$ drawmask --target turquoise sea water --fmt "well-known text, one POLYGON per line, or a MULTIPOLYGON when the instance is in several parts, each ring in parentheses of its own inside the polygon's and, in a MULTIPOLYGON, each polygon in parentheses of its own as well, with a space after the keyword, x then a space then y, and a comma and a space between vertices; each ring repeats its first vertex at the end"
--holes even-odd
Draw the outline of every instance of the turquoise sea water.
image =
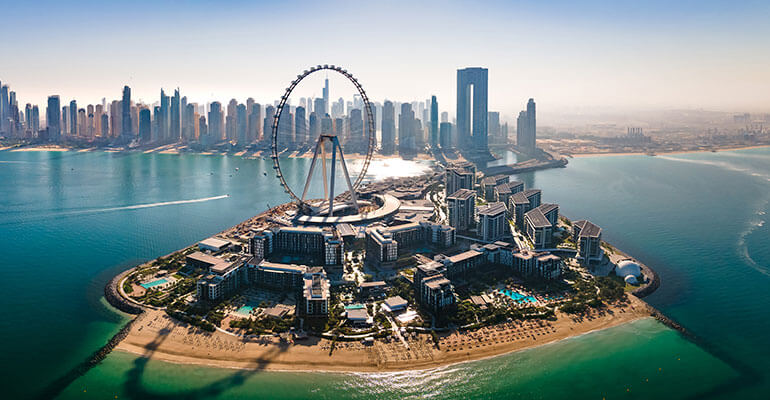
MULTIPOLYGON (((543 190, 543 201, 560 203, 561 212, 572 218, 587 218, 604 228, 604 238, 658 270, 664 284, 646 300, 677 320, 697 336, 695 343, 649 319, 509 355, 425 371, 371 374, 291 373, 219 369, 142 360, 130 354, 113 352, 99 365, 69 385, 59 398, 330 398, 616 398, 766 398, 770 390, 770 346, 766 346, 770 324, 770 224, 766 224, 770 193, 770 149, 657 157, 633 156, 572 159, 568 168, 526 173, 516 178, 543 190)), ((0 290, 4 295, 0 315, 0 376, 5 398, 31 398, 106 342, 128 320, 103 302, 102 287, 118 271, 136 263, 162 255, 215 233, 286 199, 272 175, 270 161, 214 156, 93 153, 0 153, 0 290)), ((412 173, 417 167, 399 160, 388 160, 389 165, 375 164, 371 173, 380 178, 401 169, 412 173)), ((291 159, 283 165, 286 177, 300 183, 308 161, 291 159)))

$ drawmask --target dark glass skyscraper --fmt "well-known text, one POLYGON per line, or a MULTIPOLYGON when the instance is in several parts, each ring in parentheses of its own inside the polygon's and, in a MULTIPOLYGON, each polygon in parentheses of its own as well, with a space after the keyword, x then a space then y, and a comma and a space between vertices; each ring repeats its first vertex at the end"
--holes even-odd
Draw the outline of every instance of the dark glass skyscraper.
POLYGON ((122 109, 121 116, 121 123, 122 127, 121 131, 121 135, 124 141, 130 141, 133 137, 132 127, 131 110, 131 90, 129 86, 124 86, 122 100, 121 105, 122 109))
POLYGON ((146 143, 151 141, 151 114, 150 109, 144 108, 139 111, 139 138, 141 142, 146 143))
POLYGON ((457 136, 460 144, 465 145, 472 144, 476 150, 488 150, 488 113, 488 70, 484 68, 465 68, 457 71, 457 136))
POLYGON ((431 97, 430 116, 430 135, 431 147, 435 149, 438 147, 439 139, 439 131, 438 126, 439 124, 438 107, 436 95, 431 97))
POLYGON ((69 118, 70 136, 77 136, 77 103, 75 100, 71 100, 69 107, 69 118))
POLYGON ((395 137, 396 132, 395 127, 395 109, 393 103, 387 100, 383 104, 382 111, 381 134, 381 150, 384 155, 392 155, 395 151, 395 137))
POLYGON ((180 120, 181 114, 181 110, 180 106, 181 102, 179 89, 175 89, 173 97, 171 98, 170 109, 170 141, 177 142, 181 137, 181 125, 180 120))
POLYGON ((59 142, 61 135, 61 110, 60 99, 58 95, 48 97, 46 113, 46 119, 48 140, 52 142, 59 142))
POLYGON ((298 145, 304 145, 309 143, 309 137, 307 129, 306 116, 306 111, 304 107, 299 106, 295 110, 295 124, 295 140, 298 145))

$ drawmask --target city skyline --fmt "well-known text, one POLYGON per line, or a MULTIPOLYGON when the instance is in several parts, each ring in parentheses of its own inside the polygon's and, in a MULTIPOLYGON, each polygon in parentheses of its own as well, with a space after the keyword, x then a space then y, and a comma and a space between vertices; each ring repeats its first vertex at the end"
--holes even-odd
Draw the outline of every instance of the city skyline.
POLYGON ((154 99, 159 88, 183 87, 188 96, 202 103, 252 97, 264 102, 283 89, 292 72, 310 66, 310 60, 343 65, 355 71, 376 99, 422 99, 436 94, 444 109, 455 110, 454 76, 456 69, 481 65, 489 69, 489 108, 514 119, 523 99, 535 96, 550 112, 563 108, 706 108, 724 111, 765 111, 770 100, 770 76, 765 72, 767 25, 760 22, 770 14, 767 4, 704 2, 694 5, 653 2, 641 5, 594 2, 577 6, 559 2, 543 5, 525 2, 512 5, 495 3, 473 8, 457 1, 440 8, 435 4, 400 4, 393 6, 303 3, 275 4, 269 3, 243 4, 236 15, 227 7, 211 7, 197 2, 153 7, 140 1, 135 4, 95 7, 89 2, 44 5, 11 4, 5 7, 8 23, 1 28, 6 37, 17 35, 31 22, 40 28, 25 34, 24 40, 4 41, 1 52, 15 55, 4 66, 2 79, 20 93, 19 103, 43 105, 52 93, 85 104, 98 104, 103 96, 130 85, 133 99, 154 99), (76 38, 70 46, 62 46, 51 37, 66 31, 76 38), (312 32, 325 32, 321 41, 311 41, 312 32), (455 27, 465 24, 484 27, 471 31, 455 27), (247 38, 265 38, 251 45, 247 38), (379 15, 371 22, 366 15, 379 15))

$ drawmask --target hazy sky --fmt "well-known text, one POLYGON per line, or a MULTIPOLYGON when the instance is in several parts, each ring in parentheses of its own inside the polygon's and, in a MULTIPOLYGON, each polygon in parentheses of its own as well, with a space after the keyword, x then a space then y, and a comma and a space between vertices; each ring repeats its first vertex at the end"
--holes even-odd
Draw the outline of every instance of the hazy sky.
MULTIPOLYGON (((604 106, 619 108, 702 108, 724 110, 770 110, 770 2, 764 1, 533 1, 516 2, 432 1, 221 1, 16 1, 0 0, 0 80, 18 93, 19 102, 44 104, 46 95, 59 94, 64 102, 74 98, 81 104, 119 97, 123 84, 131 85, 135 99, 156 102, 160 88, 182 88, 182 94, 197 102, 253 97, 264 103, 279 98, 289 81, 307 66, 324 63, 342 65, 357 76, 373 100, 421 101, 435 93, 442 109, 454 114, 457 67, 482 66, 489 68, 490 109, 513 115, 533 96, 539 108, 552 110, 604 106)), ((302 89, 320 96, 320 87, 302 89)))

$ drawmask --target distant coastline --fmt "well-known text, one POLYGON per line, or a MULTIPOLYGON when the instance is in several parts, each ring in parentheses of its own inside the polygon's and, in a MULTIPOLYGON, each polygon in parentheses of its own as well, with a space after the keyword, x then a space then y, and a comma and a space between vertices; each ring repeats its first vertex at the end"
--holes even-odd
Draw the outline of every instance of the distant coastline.
POLYGON ((744 150, 770 147, 770 145, 765 144, 763 145, 732 146, 721 148, 684 150, 655 152, 653 154, 645 152, 610 152, 604 153, 600 152, 592 153, 575 153, 567 156, 573 158, 601 157, 610 156, 619 156, 642 155, 646 155, 653 156, 657 155, 680 154, 716 152, 720 152, 740 150, 744 150))

